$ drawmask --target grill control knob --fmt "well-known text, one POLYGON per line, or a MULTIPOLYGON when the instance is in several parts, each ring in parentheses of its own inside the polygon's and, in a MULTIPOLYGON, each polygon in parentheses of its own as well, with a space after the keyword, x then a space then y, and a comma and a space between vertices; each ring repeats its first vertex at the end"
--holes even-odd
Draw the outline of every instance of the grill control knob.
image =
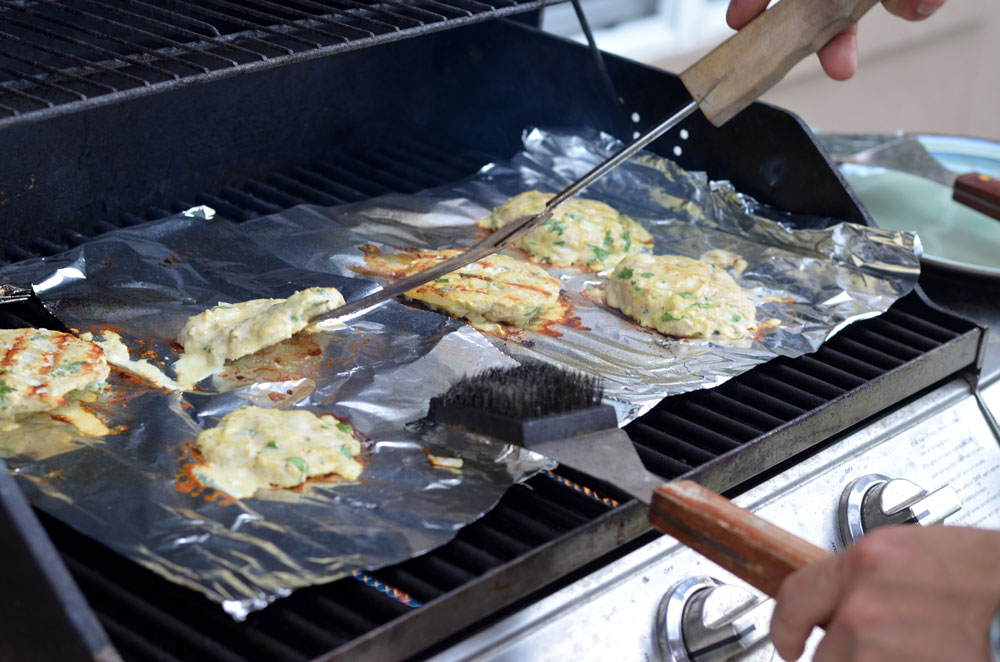
POLYGON ((738 586, 724 584, 710 577, 693 577, 681 582, 668 591, 659 608, 657 620, 657 637, 662 659, 671 662, 769 662, 777 657, 769 638, 769 625, 774 603, 768 598, 738 586))
POLYGON ((946 518, 961 509, 961 503, 954 489, 949 484, 929 493, 910 481, 903 479, 892 479, 882 474, 870 474, 861 477, 852 482, 841 494, 839 512, 839 526, 842 543, 846 546, 856 542, 872 529, 897 524, 916 524, 925 526, 942 522, 946 518))

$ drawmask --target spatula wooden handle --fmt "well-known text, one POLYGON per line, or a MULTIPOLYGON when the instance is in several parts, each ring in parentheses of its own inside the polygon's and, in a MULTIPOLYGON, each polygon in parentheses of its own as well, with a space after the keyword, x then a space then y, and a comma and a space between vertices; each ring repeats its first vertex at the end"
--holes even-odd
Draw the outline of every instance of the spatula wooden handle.
POLYGON ((649 518, 654 527, 678 540, 773 598, 784 578, 796 570, 827 557, 832 553, 772 524, 735 504, 728 499, 694 482, 683 480, 662 485, 654 491, 649 518))
POLYGON ((879 0, 781 0, 681 74, 682 81, 705 115, 716 126, 721 126, 775 84, 798 62, 824 45, 834 36, 860 19, 879 0))
POLYGON ((958 176, 955 181, 953 195, 954 200, 994 218, 1000 221, 1000 181, 979 173, 969 173, 958 176))

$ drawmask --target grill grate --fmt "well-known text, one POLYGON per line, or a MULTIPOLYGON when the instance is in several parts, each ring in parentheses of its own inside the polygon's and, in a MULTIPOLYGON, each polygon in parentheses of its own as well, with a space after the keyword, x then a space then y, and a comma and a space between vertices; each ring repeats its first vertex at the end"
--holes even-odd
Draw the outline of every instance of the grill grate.
POLYGON ((533 10, 563 0, 224 0, 152 2, 142 0, 3 0, 0 4, 0 127, 54 113, 77 110, 170 88, 415 36, 420 34, 533 10))
MULTIPOLYGON (((581 474, 563 468, 512 487, 492 512, 460 532, 454 541, 432 552, 392 567, 300 591, 236 625, 217 606, 130 563, 48 517, 44 523, 87 598, 124 658, 132 660, 204 660, 209 661, 308 660, 335 650, 349 651, 376 629, 401 628, 401 641, 418 629, 423 646, 454 632, 456 625, 436 619, 437 635, 410 619, 448 601, 441 598, 474 585, 492 572, 528 565, 524 559, 612 516, 627 511, 626 496, 581 474)), ((800 419, 810 419, 853 389, 866 389, 890 372, 907 368, 913 358, 936 351, 972 331, 972 324, 940 313, 912 294, 882 316, 850 326, 812 355, 793 359, 777 359, 709 391, 697 391, 666 400, 626 429, 648 468, 666 477, 696 476, 735 448, 744 453, 756 441, 800 419)), ((457 154, 449 147, 414 141, 378 151, 356 154, 344 159, 295 167, 234 187, 227 187, 137 214, 128 213, 94 227, 97 232, 159 218, 199 204, 209 204, 221 217, 239 222, 301 203, 334 204, 358 200, 389 191, 406 193, 467 176, 493 158, 480 154, 457 154)), ((7 260, 55 254, 87 239, 85 234, 66 228, 54 236, 7 248, 7 260)), ((483 617, 477 606, 467 618, 483 617)), ((967 363, 951 363, 950 371, 967 363)), ((569 546, 579 551, 579 540, 569 546)))

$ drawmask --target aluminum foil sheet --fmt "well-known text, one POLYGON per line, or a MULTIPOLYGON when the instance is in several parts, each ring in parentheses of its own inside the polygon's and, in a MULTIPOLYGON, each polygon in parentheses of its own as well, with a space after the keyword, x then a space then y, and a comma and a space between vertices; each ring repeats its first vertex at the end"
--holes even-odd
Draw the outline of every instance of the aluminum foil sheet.
MULTIPOLYGON (((778 355, 796 356, 813 350, 845 324, 880 313, 912 289, 918 276, 917 237, 818 218, 792 217, 648 153, 610 174, 585 193, 630 214, 654 235, 656 251, 698 257, 710 248, 734 251, 750 263, 740 282, 760 294, 787 300, 759 305, 759 317, 779 319, 777 327, 757 338, 721 342, 678 340, 638 326, 584 294, 603 283, 605 275, 555 268, 583 328, 558 327, 559 337, 527 332, 513 339, 485 336, 458 321, 406 304, 391 302, 341 327, 299 336, 259 355, 241 359, 193 393, 170 392, 118 373, 112 375, 113 395, 94 406, 118 434, 89 440, 69 428, 23 429, 0 437, 9 465, 35 505, 171 580, 206 594, 238 620, 297 588, 398 562, 449 541, 460 527, 488 511, 512 483, 538 470, 545 461, 528 451, 410 424, 425 414, 428 400, 466 372, 536 358, 602 375, 622 426, 668 395, 716 385, 778 355), (190 481, 190 447, 198 433, 240 404, 301 408, 346 417, 369 441, 361 480, 353 484, 312 482, 305 489, 267 491, 237 502, 190 481), (461 471, 435 468, 425 454, 463 457, 461 471)), ((220 301, 286 296, 307 286, 335 286, 351 301, 379 286, 358 274, 365 243, 385 249, 467 247, 483 236, 473 223, 512 196, 529 189, 557 191, 615 150, 619 143, 603 134, 578 135, 532 130, 524 134, 524 150, 508 162, 488 165, 470 179, 414 195, 388 195, 358 204, 327 208, 304 205, 237 225, 213 219, 204 207, 163 221, 105 234, 62 255, 17 264, 0 271, 0 282, 31 283, 60 318, 83 331, 110 328, 120 332, 136 358, 150 358, 169 372, 178 349, 170 344, 186 318, 220 301)))
MULTIPOLYGON (((813 351, 845 325, 880 313, 913 289, 919 274, 920 243, 916 235, 782 212, 736 192, 728 182, 710 182, 703 173, 685 171, 668 159, 645 153, 602 178, 581 196, 602 200, 641 223, 655 238, 654 252, 698 257, 712 249, 726 249, 743 257, 749 265, 738 282, 761 297, 785 300, 758 305, 758 320, 775 319, 778 324, 753 338, 708 341, 671 338, 631 322, 594 299, 591 293, 606 282, 606 276, 575 269, 546 268, 559 278, 584 328, 556 327, 561 336, 526 331, 515 340, 489 337, 496 347, 517 360, 540 359, 604 377, 607 401, 615 407, 622 427, 644 413, 666 396, 715 386, 777 356, 797 356, 813 351)), ((386 253, 406 246, 427 249, 469 247, 486 235, 473 224, 516 194, 534 189, 555 193, 618 150, 622 144, 606 134, 570 134, 536 129, 525 132, 523 150, 508 162, 488 165, 468 180, 412 195, 387 195, 354 204, 328 208, 301 206, 244 224, 245 230, 263 243, 274 244, 276 253, 291 262, 302 259, 301 244, 317 247, 303 267, 332 274, 354 274, 365 265, 360 250, 342 251, 345 231, 386 253)))
MULTIPOLYGON (((488 511, 512 483, 535 472, 547 462, 529 451, 456 433, 409 425, 426 414, 427 402, 468 371, 514 363, 475 330, 440 315, 390 303, 348 327, 300 335, 262 355, 242 359, 196 391, 181 393, 152 387, 148 382, 118 373, 111 375, 112 392, 91 407, 118 433, 99 438, 81 436, 73 427, 42 415, 14 430, 0 431, 0 451, 33 504, 164 577, 205 594, 238 620, 297 588, 396 563, 448 542, 460 528, 488 511), (262 491, 253 499, 233 500, 192 480, 190 449, 199 432, 242 404, 310 410, 345 417, 364 435, 363 474, 357 483, 309 482, 305 489, 262 491), (426 454, 463 458, 462 469, 435 468, 426 454)), ((169 344, 187 317, 219 302, 285 296, 305 286, 334 286, 350 300, 376 288, 375 283, 310 271, 281 261, 231 222, 208 220, 211 210, 199 209, 155 224, 108 233, 65 254, 15 265, 0 273, 0 282, 34 283, 38 293, 67 325, 85 331, 111 328, 120 333, 136 359, 141 354, 167 370, 178 354, 169 344)))

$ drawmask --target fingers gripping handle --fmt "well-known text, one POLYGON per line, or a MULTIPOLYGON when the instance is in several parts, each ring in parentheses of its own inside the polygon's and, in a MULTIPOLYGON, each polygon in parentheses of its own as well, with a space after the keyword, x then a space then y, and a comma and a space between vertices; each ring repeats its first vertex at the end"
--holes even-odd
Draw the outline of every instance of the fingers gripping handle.
POLYGON ((834 36, 859 20, 879 0, 781 0, 681 74, 681 80, 710 122, 716 126, 721 126, 751 103, 781 79, 798 62, 822 47, 834 36))
POLYGON ((783 579, 800 568, 827 557, 832 553, 772 524, 735 504, 729 500, 691 481, 682 480, 662 485, 654 491, 649 520, 658 530, 673 537, 770 596, 775 597, 783 579))

